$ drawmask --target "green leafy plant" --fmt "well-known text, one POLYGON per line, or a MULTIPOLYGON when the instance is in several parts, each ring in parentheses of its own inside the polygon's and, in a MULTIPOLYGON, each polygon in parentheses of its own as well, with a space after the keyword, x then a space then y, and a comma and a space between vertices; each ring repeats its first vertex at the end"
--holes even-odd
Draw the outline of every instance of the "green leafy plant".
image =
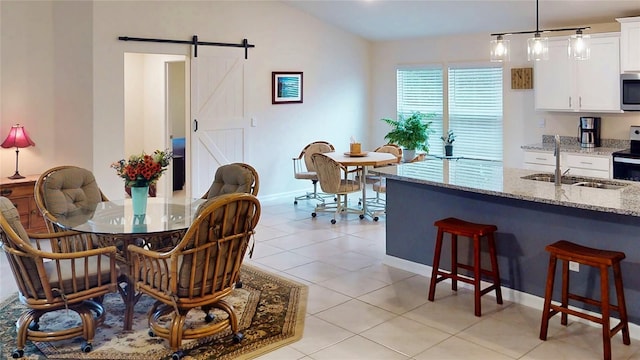
POLYGON ((428 144, 429 134, 433 132, 429 127, 433 122, 427 120, 433 117, 433 114, 424 114, 420 112, 415 112, 406 118, 403 114, 398 114, 398 120, 386 118, 380 119, 393 127, 392 130, 383 139, 398 145, 408 150, 421 150, 428 153, 429 149, 428 144))
POLYGON ((446 137, 445 136, 441 136, 442 141, 446 144, 444 145, 452 145, 452 144, 455 140, 456 135, 453 134, 455 133, 451 130, 449 130, 446 137))

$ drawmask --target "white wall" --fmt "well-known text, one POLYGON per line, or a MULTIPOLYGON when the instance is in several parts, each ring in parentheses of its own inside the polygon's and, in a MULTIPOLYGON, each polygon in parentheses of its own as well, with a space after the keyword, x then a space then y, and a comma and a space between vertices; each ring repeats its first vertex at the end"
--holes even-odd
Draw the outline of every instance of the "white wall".
MULTIPOLYGON (((57 1, 55 3, 48 1, 0 1, 1 13, 0 44, 2 48, 0 63, 1 80, 0 89, 2 107, 0 111, 0 138, 4 139, 11 125, 18 123, 24 125, 37 146, 20 150, 20 171, 22 175, 36 174, 55 165, 71 164, 91 168, 92 160, 93 95, 92 90, 92 2, 57 1)), ((7 149, 0 149, 0 176, 4 177, 13 174, 15 167, 15 152, 7 149)))
POLYGON ((114 153, 123 148, 122 139, 109 140, 100 134, 121 134, 124 130, 123 123, 116 120, 123 117, 122 78, 111 74, 122 73, 122 53, 129 52, 167 53, 190 55, 189 46, 168 44, 124 42, 116 40, 118 36, 187 39, 196 33, 201 41, 240 42, 244 37, 257 46, 249 51, 249 58, 246 62, 246 77, 251 80, 245 99, 247 122, 253 115, 257 120, 259 126, 252 128, 245 124, 251 142, 245 161, 255 166, 261 176, 261 195, 271 195, 310 188, 310 184, 293 180, 291 160, 308 142, 324 138, 344 150, 352 133, 358 136, 365 133, 365 121, 368 115, 369 63, 368 42, 324 24, 296 10, 277 2, 95 2, 94 7, 94 86, 95 96, 94 119, 94 171, 99 180, 105 179, 109 187, 116 177, 111 170, 100 165, 113 161, 114 153), (271 71, 304 71, 304 104, 271 105, 271 71), (106 145, 114 149, 110 152, 99 152, 106 145))
MULTIPOLYGON (((58 1, 16 2, 3 0, 0 4, 2 10, 1 55, 2 127, 0 137, 4 135, 15 118, 27 126, 38 146, 21 151, 25 173, 36 173, 63 163, 76 164, 91 169, 108 197, 119 198, 122 192, 122 182, 109 167, 112 162, 130 155, 125 153, 124 52, 190 55, 190 46, 184 45, 119 41, 117 36, 178 39, 189 39, 196 34, 201 41, 240 43, 244 37, 257 46, 249 51, 246 74, 250 84, 245 97, 248 136, 251 140, 245 161, 255 166, 261 175, 261 197, 310 189, 311 184, 293 179, 291 159, 309 142, 321 139, 334 143, 338 150, 346 150, 351 135, 365 140, 369 116, 370 66, 370 44, 363 39, 323 23, 316 19, 276 1, 98 1, 94 2, 58 1), (271 71, 304 71, 304 104, 271 105, 271 71), (78 126, 84 135, 71 141, 63 134, 78 126), (251 117, 256 117, 258 126, 253 128, 248 125, 251 117), (77 43, 66 43, 72 32, 77 43), (73 95, 57 101, 71 89, 73 95), (63 105, 67 112, 58 111, 63 105)), ((0 177, 13 174, 12 151, 2 151, 0 177)))

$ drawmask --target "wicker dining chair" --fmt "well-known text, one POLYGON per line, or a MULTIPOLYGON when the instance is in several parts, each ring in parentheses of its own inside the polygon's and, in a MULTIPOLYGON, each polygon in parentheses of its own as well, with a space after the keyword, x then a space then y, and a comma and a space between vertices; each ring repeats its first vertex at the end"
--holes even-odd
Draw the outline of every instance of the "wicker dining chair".
POLYGON ((336 218, 338 214, 354 213, 359 214, 361 219, 364 218, 364 213, 361 209, 357 209, 348 207, 348 202, 347 195, 361 190, 361 181, 349 179, 348 175, 352 173, 346 169, 346 167, 324 154, 317 153, 312 155, 312 159, 314 164, 322 191, 336 197, 335 203, 327 204, 319 204, 312 213, 312 217, 316 217, 318 212, 333 212, 332 225, 337 222, 336 218))
MULTIPOLYGON (((244 163, 233 163, 225 165, 219 167, 216 171, 213 182, 209 190, 202 197, 202 199, 210 199, 217 196, 233 193, 249 193, 257 197, 259 189, 259 175, 255 168, 248 164, 244 163)), ((236 287, 241 288, 243 283, 239 278, 236 283, 236 287)), ((252 257, 254 243, 249 251, 249 257, 252 257)))
MULTIPOLYGON (((381 194, 386 193, 386 178, 382 176, 370 174, 372 175, 367 175, 366 183, 372 184, 372 188, 376 195, 375 197, 368 198, 363 201, 367 201, 367 206, 380 209, 381 210, 385 210, 386 202, 380 195, 381 194)), ((383 165, 375 166, 380 167, 396 165, 401 162, 403 153, 401 148, 397 145, 393 144, 384 144, 373 151, 378 152, 389 153, 395 155, 397 160, 383 165)))
POLYGON ((28 234, 20 222, 19 213, 9 199, 0 196, 0 246, 6 255, 19 291, 19 301, 28 308, 17 320, 17 346, 12 355, 13 359, 23 357, 26 341, 55 341, 80 337, 84 339, 80 349, 85 352, 92 351, 92 343, 97 326, 103 323, 105 318, 105 311, 99 300, 105 295, 117 291, 117 278, 120 272, 116 262, 116 246, 94 248, 91 238, 82 233, 66 232, 35 234, 28 234), (79 314, 81 323, 74 327, 60 330, 42 329, 40 319, 44 314, 60 310, 68 310, 79 314))
POLYGON ((89 212, 94 210, 99 202, 108 201, 107 197, 103 194, 98 185, 92 172, 86 169, 75 166, 64 165, 52 168, 42 173, 35 183, 35 189, 34 193, 36 205, 44 217, 47 227, 50 232, 63 231, 57 224, 58 218, 63 218, 74 214, 78 212, 89 212))
POLYGON ((208 191, 201 197, 204 199, 209 199, 220 195, 232 193, 249 193, 257 197, 259 189, 259 177, 255 168, 248 164, 244 163, 233 163, 220 166, 216 171, 213 182, 208 191))
POLYGON ((239 278, 240 270, 249 242, 260 217, 260 203, 254 195, 243 193, 234 193, 217 196, 208 200, 199 207, 198 214, 181 241, 169 252, 158 252, 131 245, 128 248, 133 264, 132 276, 137 290, 153 298, 157 301, 149 312, 150 335, 156 335, 169 340, 169 345, 174 352, 171 358, 182 359, 183 353, 180 349, 182 340, 196 339, 212 335, 231 327, 234 342, 240 342, 244 336, 239 330, 237 316, 231 304, 225 301, 225 297, 232 292, 239 278), (199 307, 207 314, 201 327, 185 327, 188 312, 199 307), (213 323, 209 311, 216 308, 228 313, 228 317, 221 321, 213 323), (167 325, 161 319, 168 315, 172 318, 167 325))
POLYGON ((294 174, 294 179, 308 180, 312 181, 313 187, 313 192, 308 192, 304 195, 299 196, 294 198, 294 204, 298 204, 298 200, 309 200, 314 199, 324 203, 324 198, 334 196, 332 195, 318 193, 317 188, 318 178, 315 167, 312 160, 312 155, 316 153, 325 153, 335 151, 335 147, 327 141, 315 141, 305 146, 298 157, 292 158, 293 162, 294 174))

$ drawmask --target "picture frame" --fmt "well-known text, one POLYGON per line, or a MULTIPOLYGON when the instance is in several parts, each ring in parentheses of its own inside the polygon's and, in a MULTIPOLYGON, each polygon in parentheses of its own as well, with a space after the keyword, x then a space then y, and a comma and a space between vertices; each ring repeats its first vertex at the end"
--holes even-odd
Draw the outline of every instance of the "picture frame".
POLYGON ((303 72, 272 72, 272 104, 303 103, 303 72))

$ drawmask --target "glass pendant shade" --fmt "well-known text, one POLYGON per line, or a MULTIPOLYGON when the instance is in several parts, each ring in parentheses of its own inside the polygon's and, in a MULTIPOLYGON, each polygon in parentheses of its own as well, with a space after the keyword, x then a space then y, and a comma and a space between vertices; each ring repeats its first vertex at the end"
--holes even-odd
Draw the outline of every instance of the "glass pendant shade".
POLYGON ((548 38, 544 37, 540 37, 540 33, 536 33, 534 38, 529 38, 527 41, 527 47, 528 61, 533 61, 548 60, 548 38))
POLYGON ((503 39, 502 35, 498 35, 496 39, 490 42, 490 60, 493 62, 506 62, 510 61, 510 41, 503 39))
POLYGON ((583 35, 582 31, 578 30, 576 34, 571 36, 569 39, 568 53, 569 57, 578 60, 588 60, 590 57, 590 35, 583 35))

